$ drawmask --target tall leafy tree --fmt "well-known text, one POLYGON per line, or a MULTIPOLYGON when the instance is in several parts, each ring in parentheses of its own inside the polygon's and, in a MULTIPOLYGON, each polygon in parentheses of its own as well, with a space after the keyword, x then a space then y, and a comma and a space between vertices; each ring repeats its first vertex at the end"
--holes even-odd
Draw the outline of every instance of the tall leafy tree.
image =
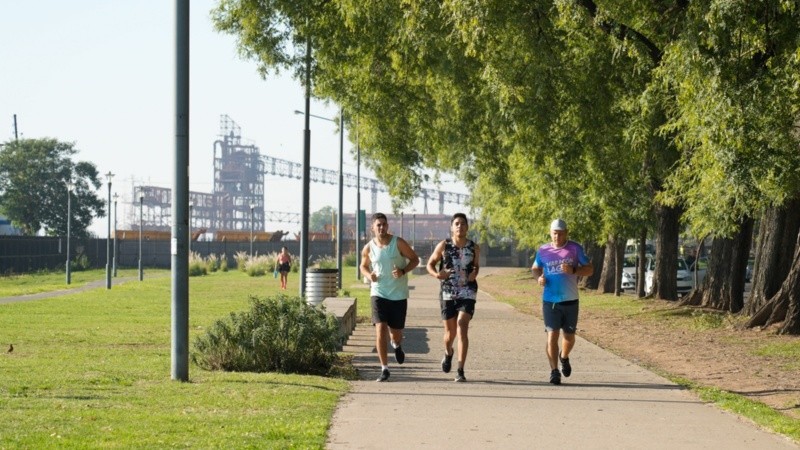
POLYGON ((309 219, 309 227, 312 232, 319 232, 330 231, 335 224, 336 210, 330 206, 326 206, 312 213, 309 219))
POLYGON ((47 235, 64 236, 67 232, 67 184, 71 181, 73 185, 71 201, 71 235, 86 237, 93 217, 105 215, 104 204, 95 191, 101 187, 96 167, 90 162, 74 161, 73 157, 77 152, 73 143, 60 142, 54 139, 24 139, 5 143, 0 150, 0 208, 25 235, 34 235, 42 229, 47 235))

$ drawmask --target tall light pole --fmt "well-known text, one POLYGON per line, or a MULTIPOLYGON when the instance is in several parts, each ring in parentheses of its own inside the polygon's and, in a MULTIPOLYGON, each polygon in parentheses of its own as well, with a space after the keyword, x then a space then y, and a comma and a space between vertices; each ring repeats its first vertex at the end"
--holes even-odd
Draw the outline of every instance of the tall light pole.
POLYGON ((190 0, 175 0, 175 133, 174 172, 172 194, 171 261, 172 274, 171 285, 171 330, 171 379, 185 382, 189 380, 189 297, 188 242, 189 162, 189 78, 190 60, 189 56, 190 40, 190 0))
MULTIPOLYGON (((344 118, 344 110, 340 109, 339 125, 340 137, 339 168, 338 179, 338 216, 336 228, 337 229, 336 238, 336 245, 337 267, 338 271, 337 280, 337 285, 340 290, 342 287, 342 247, 343 225, 343 156, 344 118)), ((336 120, 325 117, 312 114, 308 116, 337 123, 336 120)), ((303 114, 303 111, 295 110, 294 114, 303 114)))
POLYGON ((67 227, 66 255, 66 283, 67 285, 71 284, 71 254, 70 250, 71 230, 71 194, 74 186, 72 180, 66 182, 68 196, 67 227))
POLYGON ((116 236, 117 232, 117 207, 119 195, 115 192, 113 196, 114 202, 114 217, 113 252, 112 263, 113 273, 113 277, 117 277, 117 240, 116 236))
POLYGON ((355 219, 356 225, 356 240, 355 238, 356 246, 356 278, 358 281, 361 277, 360 265, 361 263, 361 247, 360 242, 362 230, 361 231, 360 214, 360 159, 360 141, 358 131, 358 125, 356 125, 356 138, 357 160, 357 188, 356 211, 355 219))
POLYGON ((143 200, 144 196, 140 191, 139 200, 139 210, 140 214, 139 227, 139 243, 138 273, 139 281, 143 281, 142 249, 143 219, 143 200))
POLYGON ((254 255, 253 252, 253 241, 254 219, 254 213, 255 205, 251 204, 250 207, 250 247, 249 245, 250 258, 252 259, 254 255))
POLYGON ((301 235, 300 250, 300 297, 305 297, 307 267, 309 254, 309 205, 310 183, 310 142, 311 138, 310 127, 311 67, 311 38, 307 35, 306 40, 305 96, 305 114, 304 141, 302 175, 303 184, 302 189, 301 235))
POLYGON ((107 250, 106 273, 106 288, 111 289, 111 228, 111 191, 112 179, 114 175, 110 170, 105 176, 107 177, 108 195, 108 209, 107 242, 107 250))

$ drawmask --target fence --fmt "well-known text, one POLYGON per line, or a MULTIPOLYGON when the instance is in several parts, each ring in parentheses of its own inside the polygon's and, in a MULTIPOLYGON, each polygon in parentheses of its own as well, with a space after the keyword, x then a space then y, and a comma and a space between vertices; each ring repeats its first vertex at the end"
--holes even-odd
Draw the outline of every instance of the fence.
MULTIPOLYGON (((44 237, 0 236, 0 274, 33 272, 43 270, 64 270, 66 262, 66 237, 44 237)), ((510 246, 499 248, 482 245, 481 250, 484 265, 524 267, 530 265, 529 256, 530 252, 517 250, 510 246)), ((106 250, 107 240, 95 238, 82 239, 72 238, 70 244, 73 262, 80 255, 86 255, 90 268, 106 268, 106 250)), ((230 266, 234 265, 234 255, 239 252, 250 253, 250 242, 197 241, 191 243, 191 251, 204 257, 213 254, 226 257, 230 266)), ((171 263, 170 244, 169 240, 155 240, 143 239, 141 249, 141 256, 144 267, 170 268, 171 263)), ((116 263, 118 268, 138 268, 139 250, 139 239, 119 239, 116 243, 116 263)), ((276 242, 253 242, 253 254, 261 255, 279 252, 284 245, 292 255, 300 255, 300 242, 295 240, 276 242)), ((325 257, 331 258, 336 256, 336 243, 332 241, 309 241, 309 259, 311 263, 325 257)), ((408 242, 413 245, 421 260, 420 264, 424 265, 439 240, 417 240, 408 242)), ((346 239, 343 243, 343 254, 355 252, 355 241, 346 239)), ((112 258, 114 250, 112 239, 112 258)))

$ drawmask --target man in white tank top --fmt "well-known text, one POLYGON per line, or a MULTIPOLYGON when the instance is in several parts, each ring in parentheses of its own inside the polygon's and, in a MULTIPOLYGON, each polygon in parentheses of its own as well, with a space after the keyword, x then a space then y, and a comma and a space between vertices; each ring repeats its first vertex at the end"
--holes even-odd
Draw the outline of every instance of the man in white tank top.
POLYGON ((381 374, 377 381, 387 381, 390 375, 388 366, 387 345, 390 336, 397 363, 402 364, 406 356, 401 346, 407 310, 408 288, 408 279, 407 274, 419 264, 419 257, 404 239, 390 234, 386 216, 381 213, 376 213, 371 216, 373 237, 362 249, 362 260, 360 268, 362 275, 371 281, 370 296, 371 294, 372 319, 376 332, 376 347, 381 366, 381 374))

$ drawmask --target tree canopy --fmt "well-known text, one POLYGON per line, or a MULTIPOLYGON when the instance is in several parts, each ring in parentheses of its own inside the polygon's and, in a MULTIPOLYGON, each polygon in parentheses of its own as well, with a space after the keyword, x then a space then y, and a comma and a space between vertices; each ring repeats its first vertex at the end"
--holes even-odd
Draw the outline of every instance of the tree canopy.
POLYGON ((345 109, 350 131, 357 126, 362 156, 400 204, 411 199, 423 181, 421 168, 429 168, 459 176, 472 189, 473 209, 491 226, 515 230, 520 241, 532 245, 544 239, 546 223, 555 215, 567 219, 583 239, 603 242, 609 234, 627 235, 653 221, 658 206, 674 208, 674 218, 683 218, 695 235, 732 236, 742 219, 797 195, 800 170, 797 129, 800 87, 800 6, 796 0, 712 0, 707 2, 622 0, 330 0, 317 2, 220 0, 211 16, 218 30, 237 36, 240 54, 257 62, 259 71, 290 70, 302 81, 305 68, 305 41, 311 40, 313 95, 334 101, 345 109))
POLYGON ((46 235, 63 236, 67 234, 67 209, 68 182, 72 182, 71 215, 71 234, 80 237, 88 236, 88 229, 94 217, 105 215, 104 203, 95 192, 100 186, 97 169, 93 163, 72 160, 77 151, 73 143, 60 142, 54 139, 24 139, 5 143, 0 150, 0 210, 26 235, 34 235, 43 229, 46 235))

